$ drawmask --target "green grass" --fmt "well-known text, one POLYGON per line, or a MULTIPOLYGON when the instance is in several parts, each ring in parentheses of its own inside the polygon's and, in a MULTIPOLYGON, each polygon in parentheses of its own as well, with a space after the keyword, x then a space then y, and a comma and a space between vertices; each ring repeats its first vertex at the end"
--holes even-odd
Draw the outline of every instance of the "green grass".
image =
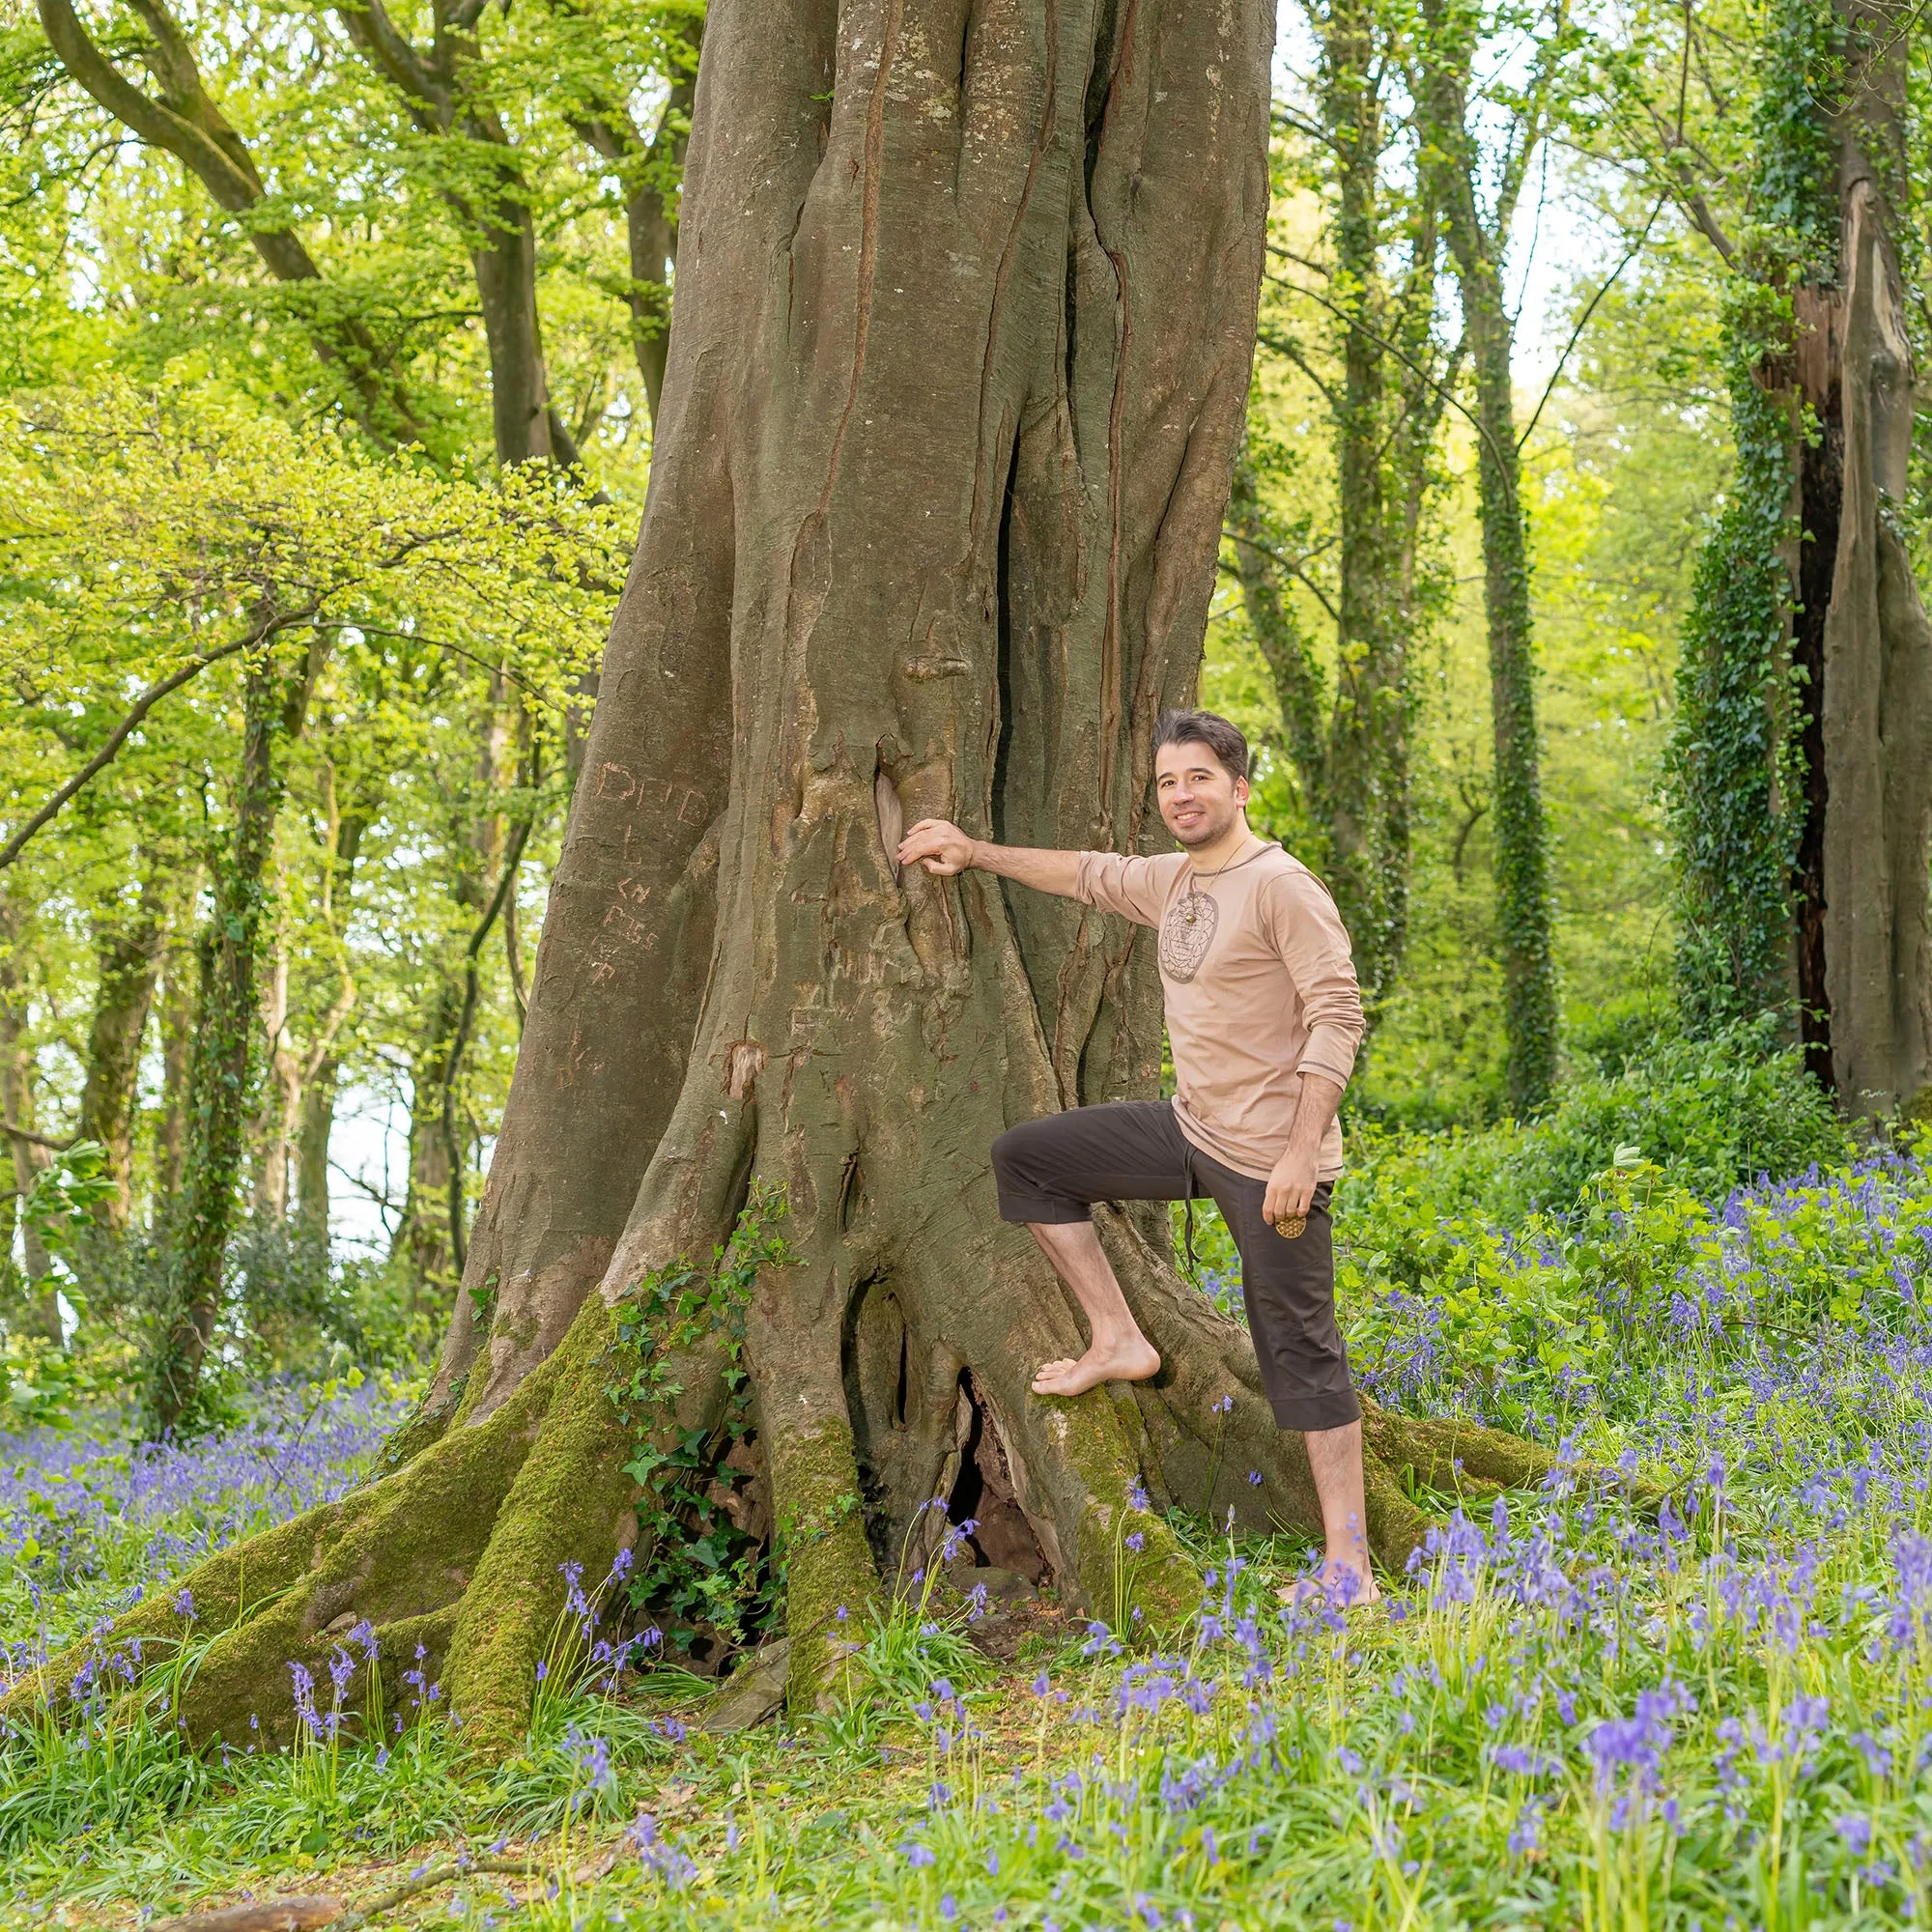
MULTIPOLYGON (((1932 1177, 1918 1160, 1894 1159, 1701 1205, 1650 1163, 1631 1163, 1565 1217, 1488 1236, 1473 1217, 1433 1223, 1397 1188, 1352 1231, 1350 1330, 1393 1398, 1430 1410, 1496 1413, 1670 1488, 1661 1520, 1569 1479, 1452 1522, 1381 1611, 1283 1615, 1274 1589, 1308 1554, 1292 1537, 1231 1546, 1177 1521, 1211 1580, 1202 1613, 1154 1648, 1047 1618, 1010 1666, 982 1657, 959 1618, 918 1604, 852 1638, 848 1709, 798 1724, 718 1738, 697 1728, 702 1684, 662 1673, 611 1699, 554 1687, 522 1753, 484 1772, 433 1702, 390 1717, 384 1745, 344 1732, 290 1755, 198 1761, 174 1744, 159 1694, 136 1722, 16 1738, 0 1754, 0 1851, 12 1921, 84 1921, 287 1890, 372 1897, 456 1847, 518 1866, 429 1887, 398 1910, 399 1921, 593 1931, 620 1927, 1144 1926, 1721 1928, 1895 1927, 1932 1915, 1932 1177)), ((156 1691, 173 1659, 146 1660, 156 1691)))

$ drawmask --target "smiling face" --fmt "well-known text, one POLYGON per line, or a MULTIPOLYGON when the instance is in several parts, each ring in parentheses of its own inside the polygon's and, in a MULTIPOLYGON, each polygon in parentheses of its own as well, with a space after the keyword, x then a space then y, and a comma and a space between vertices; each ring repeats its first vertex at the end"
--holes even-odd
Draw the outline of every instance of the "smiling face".
POLYGON ((1236 825, 1250 795, 1247 780, 1233 778, 1206 742, 1190 741, 1161 746, 1155 753, 1155 787, 1161 816, 1176 839, 1186 849, 1210 847, 1236 825))

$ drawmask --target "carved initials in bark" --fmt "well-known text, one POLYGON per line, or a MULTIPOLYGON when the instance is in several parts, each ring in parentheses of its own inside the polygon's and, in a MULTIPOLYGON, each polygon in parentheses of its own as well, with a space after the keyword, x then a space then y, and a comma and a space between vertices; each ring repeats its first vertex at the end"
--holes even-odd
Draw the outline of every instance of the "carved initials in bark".
MULTIPOLYGON (((327 1602, 447 1651, 444 1676, 472 1744, 518 1738, 565 1558, 602 1566, 636 1524, 599 1357, 615 1308, 652 1269, 710 1255, 757 1176, 787 1189, 794 1265, 763 1272, 749 1310, 747 1350, 789 1598, 794 1702, 817 1695, 837 1609, 866 1603, 935 1492, 974 1481, 997 1502, 1005 1554, 1089 1606, 1113 1608, 1121 1517, 1131 1483, 1255 1523, 1316 1521, 1300 1439, 1276 1435, 1247 1341, 1117 1214, 1103 1235, 1168 1367, 1160 1385, 1056 1402, 1028 1391, 1037 1362, 1082 1346, 1071 1308, 1027 1236, 997 1221, 987 1150, 1005 1124, 1064 1104, 1154 1092, 1160 1038, 1151 962, 1120 927, 1066 902, 1008 900, 989 877, 895 879, 882 838, 888 800, 1021 843, 1135 847, 1145 833, 1154 714, 1191 696, 1250 363, 1265 210, 1270 11, 1256 0, 1100 0, 1040 9, 1030 0, 719 0, 707 21, 684 201, 678 302, 652 485, 552 899, 515 1085, 435 1392, 385 1479, 303 1530, 275 1532, 278 1640, 295 1641, 324 1576, 342 1583, 327 1602), (681 801, 728 787, 723 811, 701 827, 681 801), (409 1525, 463 1485, 462 1520, 409 1525)), ((1147 1518, 1136 1595, 1156 1625, 1197 1602, 1197 1580, 1160 1522, 1147 1518)), ((204 1728, 225 1722, 262 1651, 247 1626, 213 1650, 194 1683, 204 1728)), ((722 1354, 679 1361, 682 1395, 661 1429, 714 1427, 724 1408, 722 1354)), ((1370 1528, 1387 1558, 1413 1547, 1421 1521, 1378 1460, 1370 1528)), ((1378 1418, 1378 1448, 1400 1461, 1408 1438, 1378 1418)))

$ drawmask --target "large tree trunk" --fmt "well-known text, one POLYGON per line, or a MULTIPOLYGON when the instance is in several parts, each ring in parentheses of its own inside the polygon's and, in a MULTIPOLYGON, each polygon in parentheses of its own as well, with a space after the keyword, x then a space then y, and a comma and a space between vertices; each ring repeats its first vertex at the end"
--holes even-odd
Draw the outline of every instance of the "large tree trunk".
POLYGON ((1729 242, 1707 211, 1700 221, 1739 278, 1732 300, 1733 422, 1740 462, 1730 502, 1702 558, 1686 636, 1673 751, 1673 817, 1690 917, 1679 943, 1679 979, 1687 1013, 1701 1025, 1790 1001, 1809 1068, 1855 1116, 1923 1112, 1932 1096, 1932 913, 1928 913, 1928 853, 1932 848, 1932 638, 1900 525, 1917 392, 1890 185, 1904 182, 1908 20, 1895 7, 1844 4, 1836 16, 1773 14, 1766 20, 1758 127, 1759 194, 1780 224, 1729 242))
POLYGON ((1901 526, 1917 384, 1904 312, 1904 285, 1887 183, 1903 183, 1906 36, 1890 9, 1846 8, 1853 45, 1878 44, 1858 57, 1859 85, 1837 119, 1838 275, 1834 288, 1800 291, 1797 376, 1823 434, 1801 445, 1803 545, 1798 640, 1817 630, 1809 708, 1809 809, 1800 849, 1800 989, 1813 1060, 1853 1114, 1884 1116, 1932 1098, 1932 921, 1928 921, 1928 841, 1932 839, 1932 639, 1901 526))
MULTIPOLYGON (((1123 1592, 1161 1629, 1198 1603, 1198 1580, 1159 1517, 1128 1518, 1131 1486, 1255 1526, 1318 1520, 1300 1438, 1276 1433, 1246 1335, 1176 1276, 1124 1216, 1103 1213, 1102 1236, 1167 1365, 1159 1382, 1057 1401, 1029 1393, 1037 1362, 1082 1346, 1074 1312, 1028 1236, 997 1219, 987 1150, 1005 1124, 1077 1101, 1155 1091, 1160 1029, 1147 959, 1122 927, 1068 902, 1008 895, 990 875, 896 877, 890 856, 901 822, 935 812, 1020 842, 1132 848, 1151 840, 1150 726, 1192 691, 1250 364, 1265 205, 1270 15, 1260 5, 966 9, 954 0, 724 0, 707 23, 686 190, 681 282, 657 466, 563 853, 517 1075, 436 1392, 381 1481, 194 1573, 203 1628, 220 1631, 184 1696, 192 1732, 237 1736, 291 1657, 315 1655, 348 1615, 371 1619, 392 1672, 425 1645, 476 1748, 520 1742, 566 1559, 600 1567, 639 1538, 634 1429, 609 1398, 613 1329, 684 1257, 704 1266, 757 1180, 785 1190, 787 1260, 764 1266, 743 1309, 757 1437, 786 1572, 795 1705, 824 1692, 838 1610, 857 1614, 932 1524, 929 1498, 975 1499, 983 1538, 1093 1610, 1114 1615, 1123 1592)), ((1370 1535, 1396 1561, 1423 1531, 1392 1465, 1518 1478, 1548 1461, 1486 1432, 1406 1424, 1372 1414, 1370 1535)), ((667 1396, 638 1419, 651 1439, 724 1441, 730 1326, 682 1321, 655 1332, 667 1396)), ((159 1597, 126 1627, 164 1625, 159 1597)))

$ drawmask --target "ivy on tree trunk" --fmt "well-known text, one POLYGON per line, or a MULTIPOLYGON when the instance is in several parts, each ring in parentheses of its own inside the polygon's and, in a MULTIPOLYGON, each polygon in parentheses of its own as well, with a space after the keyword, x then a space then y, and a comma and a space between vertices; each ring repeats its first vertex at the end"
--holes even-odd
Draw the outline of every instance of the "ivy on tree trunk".
POLYGON ((168 1229, 165 1293, 143 1406, 148 1435, 156 1439, 198 1421, 205 1395, 204 1362, 219 1316, 225 1262, 259 1063, 259 968, 275 821, 285 785, 284 748, 300 731, 326 647, 322 631, 291 646, 270 626, 268 639, 248 661, 243 676, 242 743, 228 846, 213 865, 213 905, 199 943, 199 981, 186 1094, 186 1148, 180 1210, 168 1229))
POLYGON ((1481 149, 1470 124, 1469 87, 1480 20, 1466 0, 1423 0, 1420 103, 1448 245, 1461 292, 1466 351, 1473 387, 1492 730, 1493 861, 1498 934, 1503 962, 1508 1099, 1518 1115, 1534 1113, 1548 1101, 1554 1084, 1559 1040, 1547 820, 1542 801, 1526 521, 1520 493, 1520 460, 1514 412, 1513 325, 1505 300, 1501 270, 1515 207, 1539 132, 1545 68, 1540 63, 1492 208, 1480 203, 1481 149))
POLYGON ((1928 920, 1928 848, 1932 848, 1932 639, 1900 525, 1917 388, 1891 195, 1904 177, 1903 123, 1910 23, 1895 9, 1783 0, 1766 23, 1756 125, 1758 227, 1727 256, 1736 275, 1727 302, 1739 484, 1700 560, 1682 669, 1671 766, 1680 872, 1689 898, 1678 964, 1683 1004, 1698 1024, 1789 1002, 1814 1071, 1853 1114, 1920 1110, 1932 1093, 1932 920, 1928 920))

